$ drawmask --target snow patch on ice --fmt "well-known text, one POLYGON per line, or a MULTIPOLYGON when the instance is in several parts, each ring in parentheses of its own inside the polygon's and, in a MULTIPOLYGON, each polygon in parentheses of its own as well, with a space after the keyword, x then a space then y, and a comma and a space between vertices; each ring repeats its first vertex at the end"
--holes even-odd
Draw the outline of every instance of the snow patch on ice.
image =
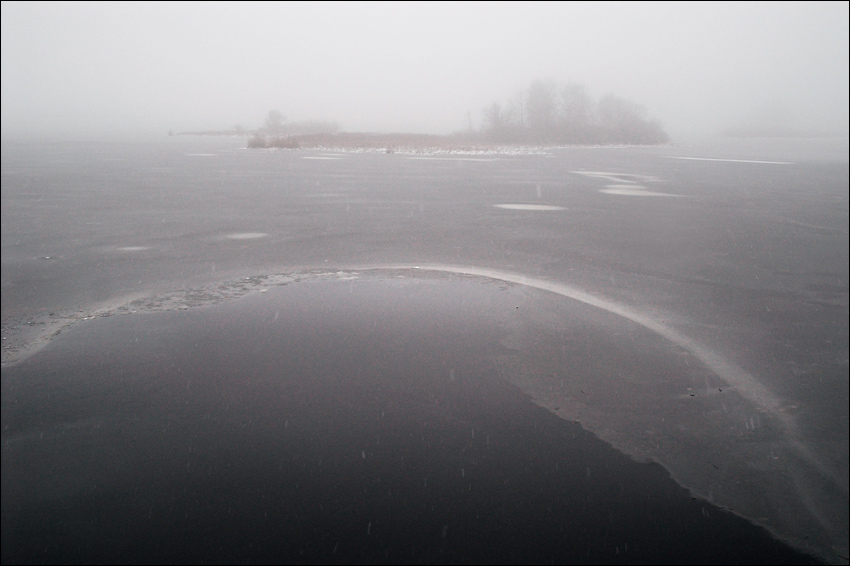
POLYGON ((499 208, 513 210, 538 211, 545 211, 566 210, 564 207, 551 205, 527 204, 495 204, 492 206, 499 208))
POLYGON ((775 161, 753 160, 718 158, 696 157, 674 156, 664 156, 673 159, 704 161, 727 162, 745 163, 764 164, 793 164, 793 162, 775 161))
POLYGON ((232 240, 244 240, 264 238, 269 236, 269 234, 260 232, 247 232, 243 233, 236 233, 227 235, 226 238, 232 240))
POLYGON ((620 186, 610 185, 604 189, 600 189, 599 192, 609 194, 628 196, 659 197, 683 197, 684 195, 673 194, 650 191, 638 186, 632 187, 624 187, 620 186))
POLYGON ((411 156, 406 159, 427 160, 439 160, 462 161, 489 162, 492 162, 498 160, 495 158, 483 158, 465 157, 447 156, 443 157, 425 156, 411 156))

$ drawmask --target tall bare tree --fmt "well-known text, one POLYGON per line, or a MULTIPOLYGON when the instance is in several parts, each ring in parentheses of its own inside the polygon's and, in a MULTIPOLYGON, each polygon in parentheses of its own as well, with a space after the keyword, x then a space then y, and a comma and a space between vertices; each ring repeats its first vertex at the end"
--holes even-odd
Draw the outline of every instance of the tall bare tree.
POLYGON ((587 142, 592 141, 592 125, 594 117, 593 101, 587 93, 584 85, 576 83, 568 83, 561 91, 558 124, 560 136, 575 142, 587 142))
POLYGON ((535 80, 529 87, 526 104, 526 110, 528 118, 528 127, 533 137, 542 140, 552 136, 556 127, 557 110, 556 91, 556 84, 552 81, 535 80))
POLYGON ((281 130, 284 122, 286 121, 286 117, 278 110, 271 110, 268 114, 265 121, 264 125, 265 129, 271 132, 275 132, 281 130))
POLYGON ((510 109, 502 106, 499 102, 493 102, 492 104, 484 108, 482 112, 483 116, 483 123, 485 135, 497 141, 505 141, 510 135, 513 126, 512 113, 510 109))

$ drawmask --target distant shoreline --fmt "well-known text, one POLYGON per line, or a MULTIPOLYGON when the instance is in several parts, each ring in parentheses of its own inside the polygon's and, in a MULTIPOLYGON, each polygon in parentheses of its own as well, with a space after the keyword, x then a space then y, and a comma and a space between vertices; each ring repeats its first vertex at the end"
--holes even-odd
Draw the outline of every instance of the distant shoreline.
POLYGON ((248 147, 254 149, 274 148, 287 149, 310 149, 364 152, 400 153, 469 152, 481 152, 492 151, 506 146, 515 147, 516 144, 492 144, 467 135, 443 135, 400 133, 382 133, 345 132, 341 133, 323 133, 287 136, 283 137, 257 135, 248 139, 248 147))
POLYGON ((578 146, 589 147, 623 147, 627 145, 660 145, 658 144, 596 144, 495 142, 467 133, 447 135, 400 133, 341 132, 343 133, 320 133, 284 136, 266 135, 254 133, 248 136, 248 149, 303 149, 333 151, 395 153, 408 154, 457 153, 538 153, 556 147, 578 146))
MULTIPOLYGON (((455 153, 537 153, 558 147, 588 147, 605 148, 638 147, 660 147, 672 145, 672 140, 652 143, 636 141, 608 142, 557 141, 529 140, 525 141, 491 140, 477 133, 461 132, 447 135, 435 134, 365 132, 337 132, 284 134, 260 130, 232 130, 219 130, 168 132, 168 136, 231 137, 246 138, 248 149, 295 149, 358 152, 399 153, 404 154, 455 153)), ((801 140, 846 138, 846 134, 834 133, 785 131, 760 134, 733 130, 715 133, 714 137, 729 139, 794 139, 801 140)))

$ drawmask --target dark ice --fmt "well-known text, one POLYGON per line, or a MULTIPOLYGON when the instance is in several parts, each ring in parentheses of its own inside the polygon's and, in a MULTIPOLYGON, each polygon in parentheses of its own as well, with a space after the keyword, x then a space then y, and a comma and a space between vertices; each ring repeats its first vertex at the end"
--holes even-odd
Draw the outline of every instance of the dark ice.
POLYGON ((770 562, 839 562, 848 554, 848 171, 847 160, 805 145, 554 149, 534 154, 431 155, 243 150, 237 140, 183 139, 138 144, 7 144, 3 146, 2 301, 2 562, 770 562))

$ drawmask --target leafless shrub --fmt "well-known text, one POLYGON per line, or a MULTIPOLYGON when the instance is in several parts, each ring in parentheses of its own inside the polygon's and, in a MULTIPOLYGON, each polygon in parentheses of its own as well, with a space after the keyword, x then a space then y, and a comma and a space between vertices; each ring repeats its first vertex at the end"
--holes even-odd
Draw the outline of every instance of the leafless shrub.
POLYGON ((265 137, 257 134, 248 139, 247 143, 247 147, 252 149, 263 148, 267 148, 265 137))

